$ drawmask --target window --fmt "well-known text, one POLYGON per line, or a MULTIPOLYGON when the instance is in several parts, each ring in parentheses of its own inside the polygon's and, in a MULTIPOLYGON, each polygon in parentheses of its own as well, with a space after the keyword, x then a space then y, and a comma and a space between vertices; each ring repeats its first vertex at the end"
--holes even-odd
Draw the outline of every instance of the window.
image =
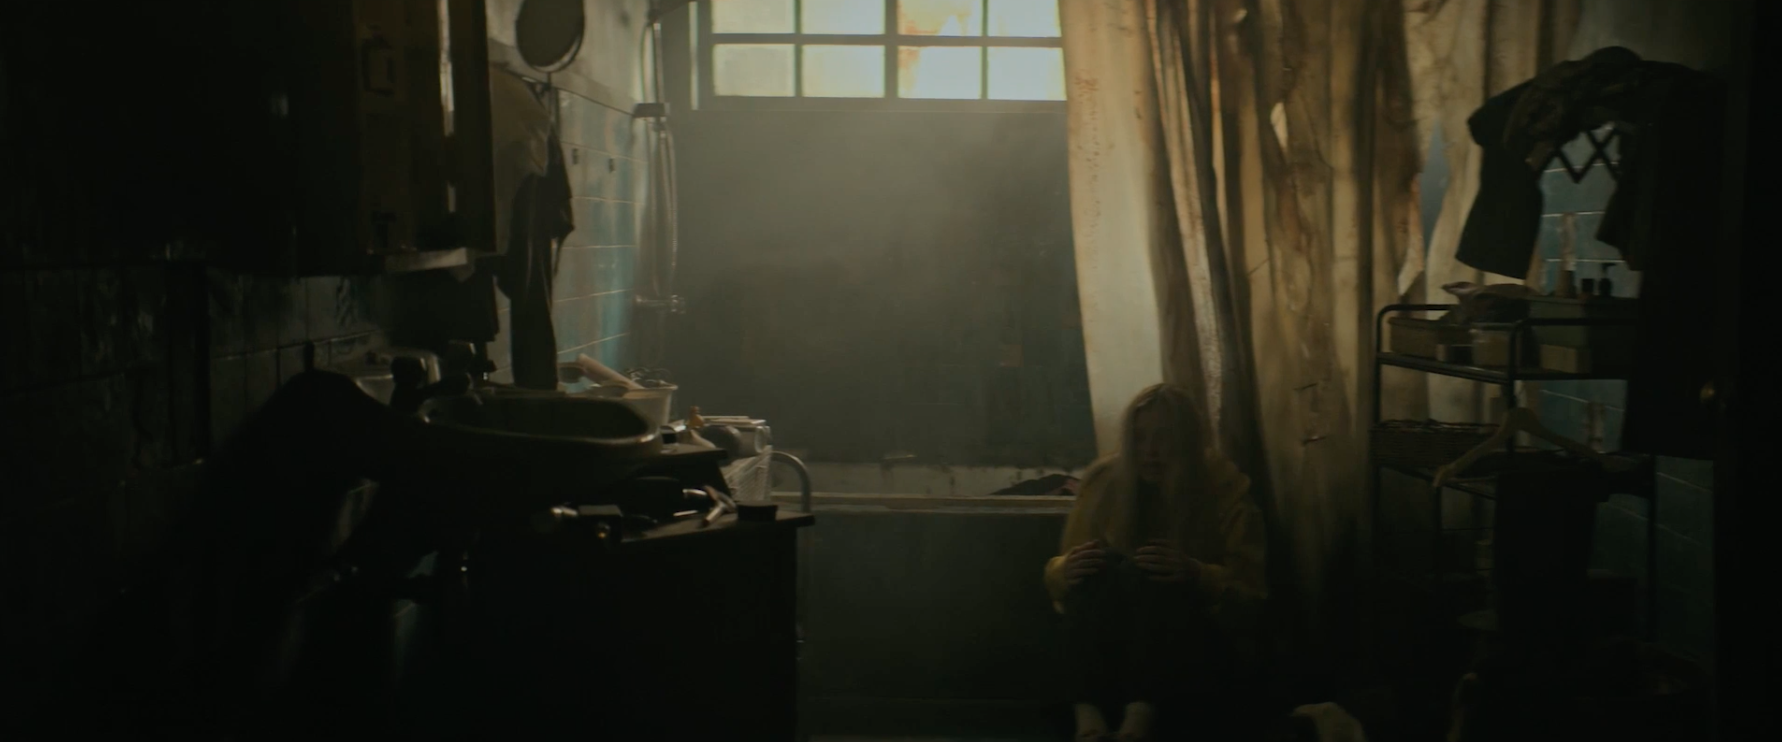
POLYGON ((702 105, 793 107, 852 105, 892 107, 983 107, 990 100, 1001 106, 1055 108, 1066 98, 1058 0, 716 0, 698 6, 699 91, 702 105))

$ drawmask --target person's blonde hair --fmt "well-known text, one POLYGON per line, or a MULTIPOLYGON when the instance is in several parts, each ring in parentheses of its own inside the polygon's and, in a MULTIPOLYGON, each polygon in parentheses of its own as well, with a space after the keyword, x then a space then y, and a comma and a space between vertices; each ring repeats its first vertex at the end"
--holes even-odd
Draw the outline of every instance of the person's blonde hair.
POLYGON ((1157 484, 1163 505, 1163 517, 1170 519, 1167 527, 1153 530, 1170 533, 1180 533, 1185 522, 1195 516, 1197 500, 1192 494, 1197 485, 1207 486, 1212 471, 1206 419, 1191 393, 1185 388, 1169 384, 1158 384, 1145 389, 1135 396, 1123 414, 1118 454, 1109 461, 1112 488, 1108 497, 1101 498, 1093 520, 1109 541, 1131 547, 1140 511, 1137 500, 1140 488, 1137 464, 1139 458, 1137 426, 1140 415, 1153 412, 1162 416, 1162 422, 1174 435, 1177 452, 1166 457, 1163 477, 1157 484), (1122 522, 1112 522, 1116 513, 1122 522))

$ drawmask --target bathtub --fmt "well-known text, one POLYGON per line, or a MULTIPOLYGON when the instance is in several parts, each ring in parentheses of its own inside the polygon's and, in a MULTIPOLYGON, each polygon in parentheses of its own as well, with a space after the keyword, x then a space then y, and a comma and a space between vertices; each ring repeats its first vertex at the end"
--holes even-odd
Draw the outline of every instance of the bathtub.
MULTIPOLYGON (((1055 715, 1062 705, 1058 623, 1041 580, 1043 562, 1054 554, 1072 498, 996 496, 987 493, 1058 471, 991 467, 947 467, 916 464, 862 465, 809 463, 817 525, 804 531, 800 567, 803 643, 801 686, 807 730, 814 734, 930 733, 1047 734, 1057 730, 1055 715)), ((776 481, 774 499, 787 509, 800 507, 793 477, 776 481)))

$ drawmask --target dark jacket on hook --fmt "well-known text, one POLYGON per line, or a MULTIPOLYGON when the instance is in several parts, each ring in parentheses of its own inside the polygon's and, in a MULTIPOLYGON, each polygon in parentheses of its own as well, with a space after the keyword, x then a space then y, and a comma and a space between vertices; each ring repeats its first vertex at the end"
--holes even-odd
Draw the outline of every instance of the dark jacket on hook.
POLYGON ((1712 376, 1711 332, 1715 256, 1719 247, 1722 96, 1719 84, 1706 74, 1679 65, 1641 61, 1626 49, 1608 48, 1577 62, 1564 63, 1490 100, 1468 120, 1475 141, 1485 149, 1480 186, 1456 252, 1458 261, 1483 271, 1523 279, 1529 270, 1543 209, 1540 173, 1558 146, 1586 131, 1613 120, 1617 126, 1618 183, 1603 217, 1596 239, 1619 249, 1629 268, 1639 271, 1640 304, 1633 372, 1630 376, 1622 448, 1629 451, 1681 457, 1708 457, 1713 416, 1699 401, 1700 389, 1712 376))

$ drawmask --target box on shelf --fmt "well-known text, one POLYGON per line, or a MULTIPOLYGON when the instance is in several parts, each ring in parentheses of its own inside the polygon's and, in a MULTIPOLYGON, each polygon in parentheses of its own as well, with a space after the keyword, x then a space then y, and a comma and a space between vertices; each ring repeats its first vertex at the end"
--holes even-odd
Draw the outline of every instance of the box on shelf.
POLYGON ((1471 340, 1471 335, 1465 326, 1434 320, 1392 316, 1387 319, 1390 330, 1388 350, 1394 353, 1432 359, 1439 358, 1438 345, 1467 345, 1471 340))
MULTIPOLYGON (((1491 328, 1475 327, 1470 330, 1472 349, 1472 364, 1484 367, 1506 367, 1510 365, 1511 333, 1509 328, 1491 328)), ((1538 347, 1526 332, 1522 337, 1518 355, 1519 365, 1525 368, 1533 367, 1538 357, 1538 347)))
MULTIPOLYGON (((1530 313, 1532 319, 1612 319, 1632 321, 1637 318, 1638 300, 1608 297, 1584 299, 1538 296, 1528 298, 1530 313)), ((1604 348, 1617 345, 1632 346, 1634 327, 1630 324, 1623 326, 1544 326, 1534 328, 1539 344, 1579 347, 1604 348)))

